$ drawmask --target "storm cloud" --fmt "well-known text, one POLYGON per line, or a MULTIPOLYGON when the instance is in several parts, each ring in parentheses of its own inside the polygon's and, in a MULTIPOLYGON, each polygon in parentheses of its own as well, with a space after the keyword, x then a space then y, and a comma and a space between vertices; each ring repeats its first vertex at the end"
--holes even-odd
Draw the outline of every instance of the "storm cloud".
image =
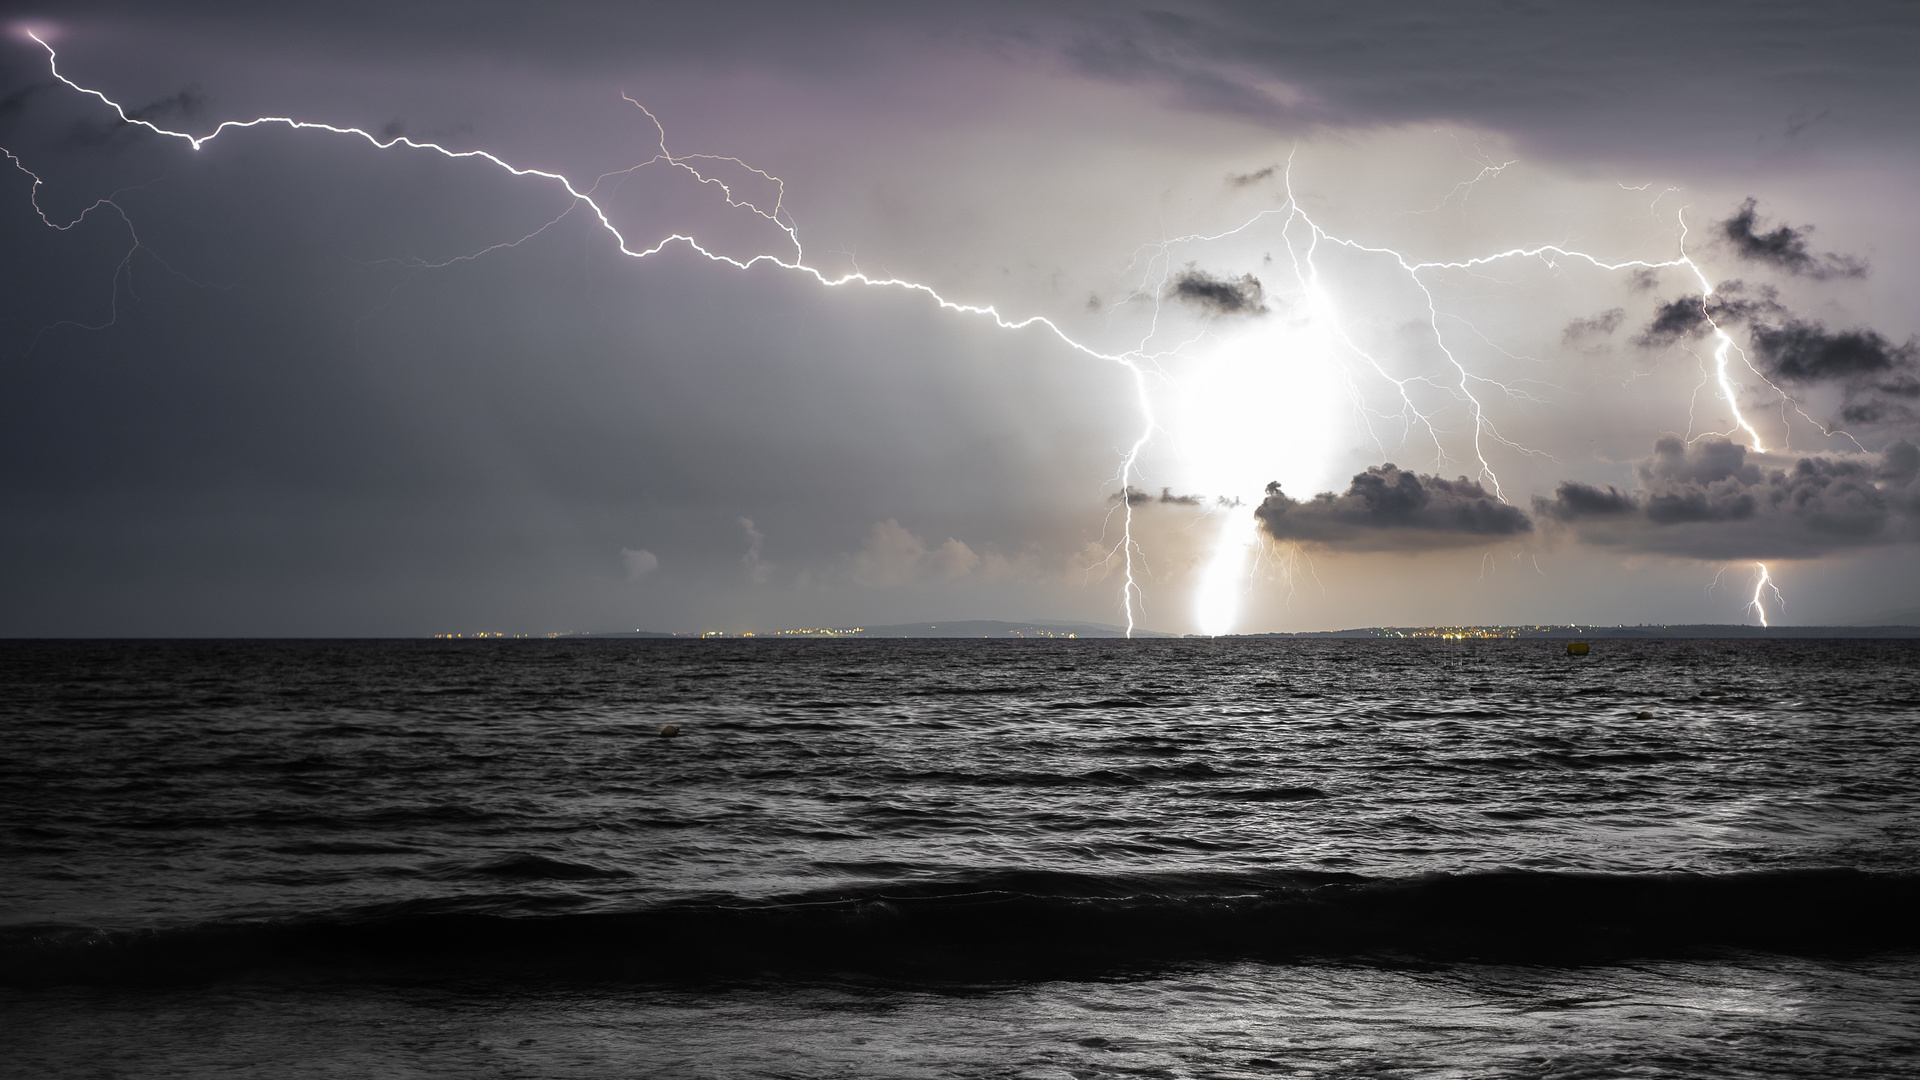
POLYGON ((1168 290, 1167 296, 1219 315, 1259 314, 1266 311, 1263 286, 1255 276, 1249 273, 1238 278, 1217 278, 1197 269, 1190 268, 1174 279, 1168 290))
POLYGON ((1832 384, 1843 387, 1844 397, 1836 420, 1848 424, 1911 424, 1915 419, 1914 402, 1920 398, 1920 341, 1912 339, 1899 347, 1871 329, 1829 330, 1820 323, 1795 319, 1778 326, 1755 326, 1751 339, 1757 358, 1774 379, 1805 386, 1832 384))
POLYGON ((1749 196, 1733 216, 1719 223, 1721 231, 1741 258, 1770 265, 1794 275, 1818 280, 1865 277, 1869 269, 1864 261, 1852 256, 1831 253, 1817 254, 1809 250, 1807 238, 1812 231, 1812 226, 1794 227, 1783 224, 1768 232, 1758 231, 1757 200, 1749 196))
POLYGON ((1707 559, 1806 557, 1838 549, 1913 540, 1910 517, 1920 505, 1913 479, 1920 473, 1920 452, 1911 443, 1896 442, 1880 455, 1841 456, 1809 455, 1773 467, 1743 446, 1717 437, 1689 444, 1674 436, 1657 440, 1651 455, 1635 466, 1640 488, 1633 493, 1572 481, 1561 483, 1552 498, 1534 498, 1534 515, 1561 525, 1586 543, 1707 559))
MULTIPOLYGON (((632 260, 554 183, 310 131, 234 128, 201 151, 149 133, 49 77, 44 52, 18 36, 0 46, 0 166, 0 441, 12 466, 0 483, 0 631, 15 633, 404 633, 475 629, 762 627, 958 615, 1115 618, 1115 587, 1072 561, 1086 544, 1111 562, 1114 489, 1180 553, 1205 539, 1224 475, 1206 455, 1283 474, 1300 501, 1236 485, 1269 530, 1367 550, 1498 542, 1545 532, 1547 523, 1469 483, 1375 468, 1344 490, 1334 478, 1384 460, 1469 460, 1477 437, 1516 501, 1571 476, 1617 482, 1553 499, 1573 524, 1657 531, 1748 528, 1772 520, 1760 482, 1703 502, 1676 480, 1658 494, 1576 461, 1628 459, 1684 420, 1694 366, 1611 356, 1643 328, 1676 345, 1717 317, 1782 389, 1855 423, 1909 423, 1907 334, 1883 299, 1910 294, 1901 203, 1846 155, 1862 147, 1911 176, 1916 24, 1906 7, 1870 0, 1846 13, 1640 4, 1514 12, 1496 0, 1455 5, 1187 3, 743 6, 730 21, 665 4, 561 0, 537 12, 365 3, 277 9, 222 0, 78 0, 45 8, 66 73, 165 125, 203 132, 222 119, 286 114, 479 149, 586 182, 651 155, 655 130, 617 91, 657 112, 679 152, 737 155, 785 183, 710 159, 741 199, 788 198, 814 264, 911 280, 1031 324, 1008 334, 905 289, 831 288, 760 262, 747 274, 676 244, 632 260), (1331 319, 1307 310, 1285 241, 1289 193, 1333 234, 1447 261, 1559 236, 1613 259, 1667 259, 1678 205, 1691 201, 1689 249, 1720 290, 1701 290, 1691 270, 1508 275, 1426 271, 1427 295, 1377 252, 1321 247, 1331 319), (1804 318, 1770 307, 1849 276, 1830 249, 1872 254, 1884 282, 1804 318), (1136 372, 1064 349, 1062 334, 1108 357, 1140 345, 1159 431, 1133 471, 1108 480, 1143 420, 1136 372), (994 551, 1031 553, 1046 574, 988 593, 994 551), (1581 368, 1544 374, 1525 354, 1563 331, 1581 368), (1436 334, 1490 394, 1450 368, 1430 379, 1436 334), (1234 228, 1259 213, 1258 227, 1202 245, 1162 241, 1234 228), (854 588, 906 566, 912 589, 854 588), (1486 174, 1483 152, 1527 163, 1486 174), (1379 358, 1384 384, 1345 345, 1379 358)), ((684 233, 728 257, 788 251, 786 233, 669 168, 601 184, 612 221, 637 246, 684 233)), ((1320 610, 1251 600, 1246 627, 1351 625, 1430 592, 1357 559, 1320 610), (1381 611, 1350 599, 1379 585, 1381 611)), ((1499 618, 1596 611, 1679 594, 1641 578, 1599 590, 1547 562, 1545 578, 1484 609, 1499 618)), ((1865 481, 1888 505, 1880 539, 1900 532, 1893 448, 1865 481)), ((1161 569, 1152 616, 1178 624, 1191 581, 1161 569)), ((1756 425, 1779 445, 1768 389, 1740 371, 1756 425)), ((1794 446, 1824 444, 1789 408, 1794 446)), ((1764 474, 1796 463, 1748 454, 1764 474)))
POLYGON ((1140 506, 1154 503, 1189 507, 1202 505, 1204 501, 1202 496, 1194 494, 1177 495, 1172 492, 1171 488, 1163 487, 1158 496, 1129 485, 1126 489, 1111 496, 1110 501, 1119 502, 1123 500, 1129 506, 1140 506))
POLYGON ((1645 348, 1665 347, 1683 339, 1706 334, 1715 324, 1724 327, 1782 313, 1785 309, 1778 302, 1776 291, 1768 286, 1751 287, 1738 279, 1720 282, 1711 296, 1687 295, 1657 306, 1649 324, 1635 339, 1635 344, 1645 348))
POLYGON ((1463 476, 1453 480, 1407 472, 1388 462, 1353 476, 1346 493, 1324 492, 1302 502, 1284 495, 1278 483, 1268 484, 1264 501, 1253 511, 1263 530, 1272 538, 1363 550, 1401 550, 1459 546, 1527 534, 1534 526, 1523 510, 1499 500, 1478 483, 1463 476))

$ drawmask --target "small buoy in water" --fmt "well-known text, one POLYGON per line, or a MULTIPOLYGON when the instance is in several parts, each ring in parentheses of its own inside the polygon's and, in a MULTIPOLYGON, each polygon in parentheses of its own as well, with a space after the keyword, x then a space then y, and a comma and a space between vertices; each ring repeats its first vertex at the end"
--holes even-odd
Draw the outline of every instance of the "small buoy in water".
POLYGON ((1653 714, 1651 711, 1643 710, 1637 713, 1635 718, 1639 720, 1647 720, 1653 718, 1653 714))
POLYGON ((1566 645, 1566 651, 1567 655, 1578 656, 1584 656, 1589 654, 1589 644, 1585 642, 1571 642, 1566 645))
POLYGON ((676 724, 666 724, 660 728, 658 734, 663 737, 673 737, 680 735, 680 727, 676 724))

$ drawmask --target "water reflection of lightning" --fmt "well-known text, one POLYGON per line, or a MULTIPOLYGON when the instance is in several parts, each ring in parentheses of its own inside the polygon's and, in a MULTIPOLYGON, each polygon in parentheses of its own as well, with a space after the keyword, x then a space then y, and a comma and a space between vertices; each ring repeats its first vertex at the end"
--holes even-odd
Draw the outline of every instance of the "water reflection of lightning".
MULTIPOLYGON (((1224 506, 1240 506, 1264 487, 1264 472, 1290 457, 1250 443, 1264 426, 1251 414, 1238 423, 1221 423, 1235 408, 1261 402, 1261 381, 1284 385, 1297 400, 1302 386, 1316 392, 1301 416, 1326 418, 1326 403, 1345 392, 1377 446, 1372 417, 1396 420, 1404 436, 1418 429, 1433 445, 1436 468, 1449 460, 1435 416, 1415 399, 1416 387, 1444 390, 1467 407, 1472 417, 1471 448, 1477 476, 1504 499, 1499 477, 1488 456, 1490 443, 1518 453, 1539 453, 1501 435, 1480 397, 1485 391, 1528 402, 1530 394, 1469 370, 1442 327, 1443 312, 1433 290, 1433 277, 1514 260, 1536 260, 1553 269, 1561 259, 1611 271, 1686 267, 1701 281, 1703 307, 1713 291, 1703 271, 1687 253, 1684 216, 1675 258, 1613 262, 1553 245, 1513 249, 1459 261, 1415 261, 1395 250, 1334 236, 1311 218, 1295 196, 1289 157, 1284 202, 1218 234, 1180 236, 1152 246, 1140 295, 1152 298, 1156 313, 1139 344, 1109 352, 1082 343, 1045 315, 1009 317, 995 305, 953 301, 928 284, 860 271, 833 275, 808 263, 780 178, 733 157, 672 154, 663 123, 635 99, 627 98, 656 128, 656 151, 644 161, 581 185, 559 172, 516 165, 486 150, 461 150, 400 135, 382 138, 362 128, 281 117, 223 121, 203 136, 164 128, 59 72, 57 52, 38 33, 26 32, 47 54, 49 70, 60 83, 111 108, 121 121, 198 148, 229 131, 271 126, 358 138, 380 150, 403 148, 481 162, 519 177, 550 183, 566 194, 567 210, 521 239, 488 247, 462 260, 525 242, 576 209, 589 210, 623 255, 642 260, 675 245, 744 271, 763 263, 810 277, 825 287, 861 285, 918 293, 944 310, 991 319, 1002 330, 1044 329, 1073 351, 1127 370, 1142 426, 1121 457, 1115 483, 1124 494, 1141 470, 1143 454, 1162 427, 1155 410, 1155 388, 1171 384, 1207 413, 1214 441, 1204 449, 1209 482, 1224 506), (1211 332, 1165 347, 1157 346, 1159 304, 1171 277, 1175 249, 1244 234, 1275 218, 1301 304, 1293 327, 1284 333, 1222 341, 1211 332), (646 246, 631 243, 596 196, 604 183, 656 164, 675 169, 718 191, 726 206, 757 216, 781 231, 787 250, 740 257, 715 250, 688 233, 673 232, 646 246), (1424 303, 1425 329, 1443 361, 1441 373, 1397 377, 1349 332, 1316 260, 1322 244, 1387 261, 1417 290, 1424 303), (727 162, 773 185, 771 206, 737 195, 732 186, 701 168, 707 162, 727 162), (1369 376, 1390 385, 1399 403, 1397 413, 1369 413, 1359 386, 1369 376), (1166 361, 1198 359, 1200 375, 1183 385, 1165 370, 1166 361)), ((1196 592, 1196 618, 1205 633, 1233 630, 1251 565, 1259 565, 1263 543, 1250 515, 1228 515, 1196 592)), ((1121 564, 1125 617, 1130 635, 1144 595, 1135 564, 1141 554, 1131 498, 1118 499, 1119 541, 1107 549, 1106 564, 1121 564)), ((1731 354, 1753 369, 1731 337, 1705 312, 1715 337, 1714 382, 1739 431, 1760 451, 1761 437, 1739 408, 1731 354)), ((10 152, 2 150, 17 169, 32 178, 34 208, 48 227, 68 230, 94 211, 109 206, 124 219, 137 251, 131 220, 111 195, 97 201, 72 222, 60 225, 39 209, 40 178, 10 152)), ((1330 433, 1309 428, 1295 434, 1291 458, 1325 457, 1330 433)), ((1757 598, 1769 582, 1763 565, 1753 604, 1765 620, 1757 598)))

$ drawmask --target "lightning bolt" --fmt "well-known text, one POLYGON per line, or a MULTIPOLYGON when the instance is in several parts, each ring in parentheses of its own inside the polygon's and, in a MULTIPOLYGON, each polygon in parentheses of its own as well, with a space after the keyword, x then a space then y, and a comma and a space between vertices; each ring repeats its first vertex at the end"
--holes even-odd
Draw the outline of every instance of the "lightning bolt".
MULTIPOLYGON (((399 147, 488 164, 515 177, 547 181, 563 190, 572 207, 586 206, 623 255, 641 260, 679 244, 707 259, 745 271, 763 263, 806 276, 827 287, 855 285, 901 290, 926 297, 943 310, 986 318, 1008 332, 1041 327, 1075 352, 1123 367, 1132 374, 1142 421, 1140 432, 1121 459, 1117 482, 1123 493, 1135 476, 1141 455, 1157 430, 1139 350, 1115 353, 1098 350, 1075 339, 1047 316, 1008 317, 995 305, 953 301, 928 284, 890 276, 874 276, 857 270, 836 276, 807 263, 796 225, 784 209, 785 182, 737 158, 712 155, 674 155, 667 150, 665 128, 653 113, 633 98, 622 95, 651 121, 660 138, 656 155, 628 169, 602 175, 584 188, 560 172, 516 165, 486 150, 462 150, 401 135, 382 138, 362 128, 279 116, 223 121, 203 136, 173 130, 132 114, 102 91, 78 84, 59 70, 57 51, 33 29, 24 32, 47 53, 49 71, 56 80, 80 94, 98 100, 126 124, 144 128, 156 136, 183 141, 196 151, 227 132, 274 126, 361 139, 380 151, 399 147), (791 243, 791 254, 762 253, 743 259, 712 250, 693 236, 675 231, 648 246, 633 245, 594 196, 602 182, 659 163, 684 171, 700 183, 720 190, 727 206, 744 209, 776 225, 791 243), (701 160, 730 162, 773 183, 778 194, 771 209, 737 197, 728 185, 695 167, 701 160)), ((1135 538, 1132 505, 1121 499, 1121 538, 1108 555, 1120 557, 1123 567, 1123 606, 1129 638, 1136 628, 1136 607, 1143 594, 1133 565, 1141 553, 1135 538)), ((131 220, 111 197, 100 200, 73 221, 61 226, 39 209, 38 194, 42 181, 10 151, 0 148, 17 168, 32 178, 34 206, 45 225, 68 230, 100 206, 112 206, 131 228, 131 220)))
POLYGON ((1770 626, 1762 599, 1764 592, 1770 589, 1773 593, 1776 601, 1783 604, 1784 600, 1777 587, 1773 583, 1767 566, 1761 562, 1755 562, 1757 576, 1748 609, 1755 614, 1763 628, 1770 626))
MULTIPOLYGON (((1334 235, 1305 211, 1293 187, 1293 154, 1284 173, 1284 201, 1220 233, 1177 236, 1147 247, 1139 295, 1153 299, 1152 317, 1135 346, 1116 351, 1089 346, 1044 314, 1009 315, 996 304, 960 301, 925 283, 855 268, 833 274, 810 263, 796 223, 785 205, 786 184, 777 176, 732 156, 671 153, 665 124, 638 100, 622 97, 649 120, 657 135, 653 156, 584 184, 556 171, 520 165, 484 149, 461 149, 397 134, 282 116, 222 121, 203 135, 167 128, 129 111, 100 90, 86 87, 61 72, 57 51, 33 30, 25 34, 46 52, 49 71, 56 81, 110 109, 123 122, 198 150, 229 132, 274 127, 365 141, 371 148, 436 154, 551 186, 565 197, 565 209, 527 236, 434 264, 410 263, 414 270, 480 257, 527 241, 570 214, 584 209, 621 254, 638 260, 678 247, 743 272, 764 264, 832 288, 856 285, 914 294, 949 312, 991 321, 997 328, 1018 331, 1041 330, 1073 352, 1124 371, 1131 384, 1139 427, 1120 455, 1114 482, 1122 494, 1112 515, 1118 518, 1118 541, 1108 547, 1105 564, 1122 566, 1122 606, 1129 636, 1146 601, 1140 575, 1146 571, 1132 501, 1126 494, 1143 469, 1143 455, 1162 429, 1154 392, 1179 382, 1167 365, 1179 360, 1206 360, 1222 344, 1217 334, 1205 332, 1167 346, 1160 345, 1160 303, 1172 278, 1176 249, 1244 234, 1275 223, 1307 330, 1269 359, 1300 364, 1338 363, 1335 377, 1376 446, 1375 418, 1397 422, 1403 438, 1417 430, 1432 444, 1436 469, 1448 464, 1447 439, 1434 410, 1422 407, 1418 393, 1439 390, 1464 406, 1471 417, 1470 444, 1477 477, 1505 499, 1490 453, 1543 454, 1502 435, 1482 396, 1490 393, 1523 402, 1539 400, 1517 387, 1477 373, 1463 360, 1446 325, 1465 320, 1444 312, 1433 283, 1443 275, 1479 273, 1499 263, 1532 261, 1554 270, 1562 263, 1582 263, 1606 271, 1687 267, 1701 284, 1703 313, 1713 328, 1714 381, 1734 419, 1734 430, 1764 451, 1761 436, 1740 409, 1733 363, 1761 374, 1704 307, 1714 291, 1705 273, 1687 252, 1687 224, 1680 211, 1677 253, 1672 258, 1611 261, 1556 245, 1520 247, 1455 261, 1420 261, 1391 248, 1334 235), (687 232, 670 232, 649 244, 629 239, 608 210, 602 188, 655 165, 682 172, 716 193, 727 208, 750 214, 773 226, 783 238, 779 249, 742 256, 721 252, 687 232), (1364 348, 1350 329, 1318 262, 1323 249, 1340 249, 1393 267, 1423 301, 1425 332, 1441 360, 1437 371, 1398 376, 1383 358, 1364 348), (775 192, 770 204, 745 196, 712 172, 713 163, 734 166, 770 184, 775 192), (1376 413, 1366 406, 1361 387, 1368 378, 1392 387, 1397 412, 1376 413)), ((1248 521, 1222 528, 1199 592, 1202 628, 1225 633, 1236 619, 1250 558, 1257 567, 1263 549, 1259 531, 1248 521)), ((15 154, 0 147, 17 170, 32 178, 30 199, 44 224, 60 231, 110 207, 125 223, 133 243, 126 258, 141 249, 130 216, 114 199, 118 191, 93 203, 72 221, 60 224, 40 208, 41 181, 15 154)), ((1441 203, 1496 177, 1513 163, 1485 163, 1441 203)), ((115 317, 121 275, 130 276, 126 260, 115 270, 115 317)), ((1235 505, 1253 490, 1230 490, 1235 505)))

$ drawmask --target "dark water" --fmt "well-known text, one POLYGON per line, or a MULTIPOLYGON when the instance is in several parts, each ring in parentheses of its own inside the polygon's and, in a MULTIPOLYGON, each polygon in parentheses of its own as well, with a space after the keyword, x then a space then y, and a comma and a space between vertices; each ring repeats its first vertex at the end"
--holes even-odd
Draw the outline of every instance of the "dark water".
POLYGON ((1582 660, 1547 642, 573 642, 549 643, 16 644, 0 646, 0 1073, 23 1076, 1896 1076, 1920 1074, 1920 651, 1911 642, 1601 642, 1582 660))

